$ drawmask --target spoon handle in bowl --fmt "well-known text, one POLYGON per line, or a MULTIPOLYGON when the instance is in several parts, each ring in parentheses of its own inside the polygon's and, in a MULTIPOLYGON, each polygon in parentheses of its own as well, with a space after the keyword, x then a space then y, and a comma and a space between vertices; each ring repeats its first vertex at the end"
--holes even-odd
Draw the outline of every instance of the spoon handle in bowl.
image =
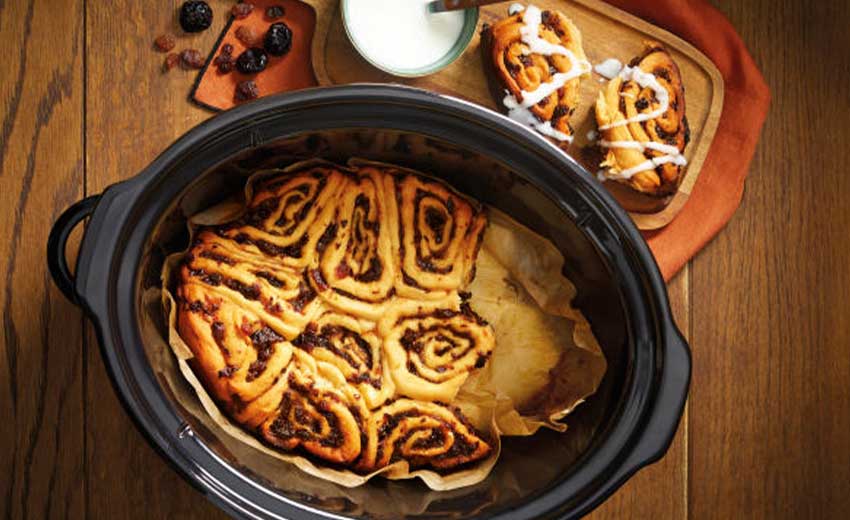
POLYGON ((441 12, 450 11, 473 8, 485 5, 506 1, 507 0, 434 0, 428 4, 429 12, 441 12))

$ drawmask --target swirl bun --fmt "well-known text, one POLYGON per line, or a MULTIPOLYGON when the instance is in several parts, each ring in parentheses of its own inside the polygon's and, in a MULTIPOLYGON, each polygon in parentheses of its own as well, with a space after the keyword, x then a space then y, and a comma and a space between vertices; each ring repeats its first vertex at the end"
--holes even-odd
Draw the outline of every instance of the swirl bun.
POLYGON ((492 450, 491 445, 463 417, 458 409, 442 404, 404 399, 400 399, 373 412, 367 424, 366 435, 367 443, 362 457, 358 464, 359 469, 369 471, 383 467, 402 458, 414 467, 429 466, 438 469, 454 468, 486 457, 492 450))
POLYGON ((406 298, 437 299, 443 298, 450 292, 466 286, 474 275, 474 264, 481 242, 486 224, 486 215, 480 207, 450 189, 440 181, 413 174, 399 173, 394 178, 395 208, 397 232, 394 236, 394 245, 398 255, 398 273, 396 287, 398 295, 406 298))
POLYGON ((392 245, 392 222, 387 218, 388 195, 385 191, 384 174, 373 167, 366 167, 349 176, 336 197, 334 211, 315 224, 315 233, 320 236, 309 275, 313 287, 328 304, 363 318, 375 320, 382 314, 393 291, 395 269, 392 245))
POLYGON ((616 182, 610 184, 613 193, 626 208, 635 211, 654 211, 664 207, 668 198, 678 189, 686 163, 683 152, 689 140, 689 131, 685 114, 684 90, 679 69, 668 52, 657 42, 645 42, 645 49, 642 55, 637 57, 599 93, 595 108, 596 117, 602 139, 600 143, 607 151, 601 166, 603 175, 616 182))
POLYGON ((533 5, 529 5, 485 29, 482 37, 485 59, 493 85, 493 92, 512 118, 530 126, 559 143, 567 145, 571 142, 574 132, 569 120, 579 102, 581 78, 591 71, 583 50, 581 34, 574 24, 562 13, 552 10, 541 10, 533 5))
POLYGON ((469 306, 460 304, 457 294, 436 302, 410 301, 398 304, 378 323, 378 331, 384 339, 384 347, 393 379, 400 394, 417 399, 451 402, 471 371, 485 366, 494 346, 494 335, 487 323, 473 312, 469 306))

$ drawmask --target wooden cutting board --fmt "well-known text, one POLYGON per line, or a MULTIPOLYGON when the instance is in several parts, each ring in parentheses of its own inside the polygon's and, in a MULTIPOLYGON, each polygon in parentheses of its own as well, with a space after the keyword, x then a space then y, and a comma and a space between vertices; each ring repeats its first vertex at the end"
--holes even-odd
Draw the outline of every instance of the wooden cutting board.
MULTIPOLYGON (((717 127, 723 103, 723 83, 721 74, 710 60, 690 44, 666 31, 598 0, 534 0, 533 4, 544 9, 560 10, 573 20, 582 33, 585 53, 593 65, 612 57, 626 63, 641 52, 643 41, 649 39, 661 42, 672 54, 680 69, 686 91, 686 111, 691 131, 691 141, 685 151, 688 165, 678 191, 664 210, 650 214, 630 213, 639 228, 648 230, 661 228, 672 220, 685 204, 698 177, 717 127)), ((303 0, 316 9, 317 26, 312 48, 312 61, 318 81, 322 85, 364 82, 400 83, 463 98, 495 110, 501 110, 490 93, 479 47, 481 24, 495 22, 507 15, 508 2, 481 7, 478 30, 464 54, 441 72, 422 78, 399 78, 376 69, 363 59, 349 42, 343 26, 338 0, 303 0)), ((604 79, 595 73, 582 82, 581 101, 571 121, 576 131, 575 140, 566 152, 582 163, 582 148, 588 144, 587 132, 596 128, 592 108, 598 92, 604 85, 604 79)), ((590 171, 596 171, 596 165, 585 164, 590 171)))

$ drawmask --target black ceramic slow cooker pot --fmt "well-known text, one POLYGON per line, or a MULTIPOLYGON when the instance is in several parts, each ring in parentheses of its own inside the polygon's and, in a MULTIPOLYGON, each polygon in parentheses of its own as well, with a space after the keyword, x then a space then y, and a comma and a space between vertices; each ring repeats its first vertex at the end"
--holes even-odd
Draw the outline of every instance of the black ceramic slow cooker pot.
POLYGON ((232 516, 251 518, 477 518, 576 518, 588 512, 621 486, 635 471, 661 457, 671 442, 686 399, 690 372, 689 348, 672 320, 664 283, 648 248, 635 226, 599 183, 569 157, 536 133, 494 112, 460 100, 410 88, 390 86, 360 85, 308 90, 265 98, 218 115, 187 133, 139 174, 71 207, 56 221, 48 245, 48 262, 55 281, 66 296, 84 308, 96 328, 104 361, 123 405, 154 448, 194 486, 232 516), (185 216, 216 202, 225 194, 240 190, 247 171, 316 156, 341 160, 353 155, 403 164, 443 177, 464 192, 498 208, 550 239, 565 254, 565 273, 579 289, 575 303, 586 314, 606 356, 609 368, 599 390, 566 419, 570 427, 565 434, 543 431, 526 438, 504 438, 503 453, 491 475, 481 484, 448 492, 432 492, 419 482, 374 479, 362 487, 349 489, 311 477, 234 440, 209 419, 178 372, 166 343, 166 329, 159 303, 161 266, 165 255, 186 247, 185 216), (70 230, 86 217, 91 217, 78 256, 75 276, 71 276, 63 253, 70 230))

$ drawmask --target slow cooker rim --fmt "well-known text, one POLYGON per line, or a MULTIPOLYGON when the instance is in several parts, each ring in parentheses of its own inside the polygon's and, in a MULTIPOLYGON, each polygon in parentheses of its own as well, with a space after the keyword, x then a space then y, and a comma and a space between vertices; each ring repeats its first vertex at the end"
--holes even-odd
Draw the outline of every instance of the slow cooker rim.
MULTIPOLYGON (((451 109, 471 110, 476 115, 500 125, 517 125, 510 131, 521 136, 528 146, 536 148, 541 155, 555 156, 571 170, 581 167, 562 153, 542 152, 552 144, 506 118, 466 102, 414 89, 370 85, 339 87, 293 94, 282 97, 267 98, 214 118, 193 129, 170 147, 144 171, 123 186, 127 192, 132 185, 141 194, 167 171, 170 164, 181 159, 186 150, 198 146, 213 135, 232 125, 261 116, 272 109, 278 110, 282 107, 293 106, 311 101, 345 98, 346 96, 361 97, 367 93, 372 100, 384 97, 401 102, 409 102, 449 104, 451 109)), ((651 298, 655 321, 661 329, 675 328, 670 315, 663 283, 647 247, 622 210, 615 205, 605 191, 593 183, 585 183, 584 188, 590 188, 602 201, 597 209, 607 212, 608 224, 618 224, 618 231, 628 238, 626 244, 636 259, 643 282, 649 290, 643 293, 651 298)), ((106 337, 99 332, 101 348, 114 382, 123 400, 129 395, 130 389, 116 383, 118 374, 112 373, 112 369, 119 369, 126 378, 127 366, 121 366, 123 361, 114 357, 114 347, 111 352, 107 347, 106 337)), ((148 424, 140 424, 141 429, 160 450, 168 452, 166 457, 175 466, 177 462, 169 458, 175 456, 174 451, 166 449, 169 440, 151 434, 148 424)), ((196 472, 189 473, 185 467, 177 467, 194 484, 205 492, 215 491, 215 483, 198 479, 196 472)), ((83 300, 100 328, 103 315, 88 304, 92 296, 87 285, 83 300)), ((126 277, 118 277, 117 285, 130 283, 126 277)), ((121 195, 119 187, 115 187, 113 196, 117 199, 121 195)), ((132 287, 119 287, 118 292, 133 291, 132 287)), ((98 283, 99 289, 107 289, 111 284, 98 283)), ((135 416, 137 411, 131 409, 131 414, 138 422, 141 418, 135 416)), ((297 503, 292 506, 303 510, 304 504, 297 503)), ((107 324, 116 325, 115 320, 107 319, 107 324)), ((613 492, 617 485, 612 485, 609 492, 613 492)), ((232 509, 235 504, 228 504, 228 509, 232 509)), ((218 496, 219 502, 227 497, 218 496)), ((664 341, 659 334, 659 342, 664 341)), ((546 492, 551 496, 551 489, 546 492)))

